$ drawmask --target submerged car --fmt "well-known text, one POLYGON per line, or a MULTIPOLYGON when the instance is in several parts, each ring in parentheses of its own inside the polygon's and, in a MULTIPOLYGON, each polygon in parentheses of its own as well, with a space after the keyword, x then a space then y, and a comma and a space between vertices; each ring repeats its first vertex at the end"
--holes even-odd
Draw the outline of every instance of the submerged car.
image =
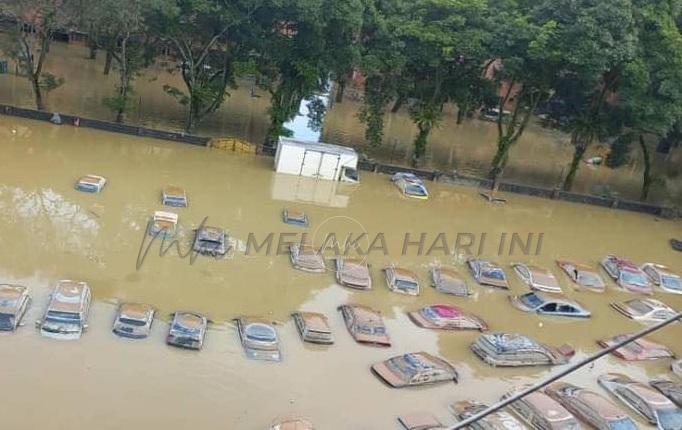
POLYGON ((155 211, 150 224, 148 232, 150 236, 155 236, 174 237, 177 231, 178 215, 174 213, 162 211, 155 211))
POLYGON ((485 362, 493 366, 509 367, 565 364, 575 351, 567 345, 557 348, 541 344, 530 338, 519 334, 494 332, 496 333, 481 334, 471 346, 472 351, 485 362))
POLYGON ((550 270, 538 266, 521 263, 513 263, 512 267, 522 281, 532 289, 549 293, 561 293, 562 291, 556 278, 550 270))
POLYGON ((645 273, 630 261, 614 255, 609 254, 602 260, 601 265, 610 277, 622 288, 628 291, 645 294, 653 294, 651 286, 645 273))
POLYGON ((402 193, 404 196, 424 200, 428 199, 429 195, 427 190, 421 178, 411 173, 403 172, 398 172, 392 176, 391 180, 402 193))
POLYGON ((173 317, 166 340, 166 344, 189 349, 200 350, 203 346, 208 321, 206 317, 200 314, 192 312, 176 312, 173 317))
MULTIPOLYGON (((509 405, 510 409, 512 410, 527 423, 535 429, 550 430, 580 430, 582 427, 576 418, 564 407, 546 394, 540 391, 535 391, 514 402, 509 405)), ((518 392, 514 390, 505 394, 502 399, 507 399, 518 392)))
POLYGON ((642 266, 642 269, 653 283, 664 291, 676 294, 682 294, 682 279, 678 274, 672 273, 668 267, 663 265, 651 263, 647 263, 642 266))
POLYGON ((364 290, 372 289, 372 281, 368 265, 364 260, 342 258, 340 257, 335 259, 336 271, 336 279, 339 284, 347 287, 364 290))
POLYGON ((587 264, 565 260, 557 260, 556 263, 574 283, 588 290, 596 292, 604 292, 606 287, 605 282, 597 271, 587 264))
POLYGON ((60 280, 51 295, 43 318, 35 323, 43 336, 59 339, 72 340, 80 338, 84 330, 87 329, 87 322, 91 301, 91 292, 88 283, 68 280, 60 280))
POLYGON ((531 312, 546 315, 585 318, 590 317, 591 313, 580 305, 578 302, 565 298, 557 298, 538 292, 530 292, 519 296, 510 296, 510 302, 516 308, 525 312, 531 312))
POLYGON ((474 330, 485 331, 488 327, 486 323, 480 318, 474 315, 470 314, 455 306, 444 304, 439 304, 424 307, 417 311, 408 313, 408 315, 416 325, 424 328, 448 330, 474 330))
POLYGON ((188 200, 187 195, 184 189, 180 187, 170 185, 172 186, 166 186, 162 191, 162 204, 166 206, 179 207, 188 207, 188 200))
POLYGON ((273 324, 261 318, 241 317, 235 320, 241 342, 247 356, 252 359, 271 361, 281 361, 280 341, 276 330, 273 324))
POLYGON ((326 271, 326 267, 324 259, 320 251, 316 249, 311 245, 306 243, 292 243, 289 247, 290 260, 292 264, 296 269, 312 273, 322 273, 326 271))
POLYGON ((650 381, 649 380, 649 384, 671 400, 674 403, 679 407, 682 407, 682 383, 678 382, 675 382, 663 379, 655 379, 650 381))
POLYGON ((660 322, 675 316, 677 312, 664 303, 658 300, 650 298, 645 298, 641 299, 637 298, 621 302, 612 302, 610 305, 616 310, 627 317, 638 321, 655 322, 660 322))
POLYGON ((6 284, 0 284, 0 331, 14 331, 19 327, 31 300, 28 293, 28 288, 20 285, 6 284))
POLYGON ((297 329, 303 341, 321 344, 333 344, 334 341, 327 317, 323 314, 314 312, 297 312, 292 314, 297 329))
POLYGON ((204 255, 208 255, 216 257, 225 255, 227 251, 226 244, 226 233, 222 228, 206 226, 203 226, 196 230, 193 246, 193 250, 198 253, 204 255))
POLYGON ((467 263, 471 271, 472 275, 479 284, 496 287, 504 289, 510 289, 507 280, 506 275, 501 267, 487 260, 475 259, 469 259, 467 263))
POLYGON ((437 266, 430 269, 431 285, 438 291, 444 293, 462 297, 470 296, 471 293, 464 279, 456 268, 449 267, 437 266))
POLYGON ((305 419, 297 418, 289 418, 278 422, 270 426, 270 430, 315 430, 314 425, 309 421, 305 419))
POLYGON ((99 193, 103 188, 106 184, 106 178, 98 175, 89 174, 82 177, 76 182, 75 189, 79 191, 93 193, 99 193))
POLYGON ((409 414, 398 416, 398 421, 401 425, 401 429, 406 430, 445 430, 446 428, 436 417, 429 413, 423 412, 417 412, 409 414))
POLYGON ((416 296, 419 295, 419 281, 415 273, 406 269, 393 266, 384 268, 386 282, 389 290, 398 293, 416 296))
POLYGON ((654 389, 643 383, 635 381, 626 375, 617 373, 606 373, 598 377, 598 382, 604 389, 644 418, 650 423, 657 426, 660 430, 678 430, 682 428, 682 410, 666 397, 654 389))
POLYGON ((307 215, 302 211, 297 209, 293 209, 285 208, 282 213, 284 223, 297 226, 304 227, 308 227, 309 221, 307 215))
MULTIPOLYGON (((515 417, 504 410, 499 410, 488 415, 468 425, 472 430, 528 430, 528 427, 515 417)), ((458 420, 462 421, 478 414, 487 409, 488 405, 475 401, 466 400, 453 403, 449 408, 458 420)))
MULTIPOLYGON (((665 346, 643 338, 639 338, 626 344, 623 346, 612 351, 612 354, 626 361, 640 361, 674 357, 672 351, 665 346)), ((604 348, 617 344, 631 336, 628 334, 622 334, 608 339, 597 340, 597 343, 604 348)))
POLYGON ((368 307, 359 305, 342 305, 337 308, 341 311, 344 321, 349 332, 356 342, 366 344, 377 346, 387 347, 392 346, 380 312, 368 307))
POLYGON ((598 430, 637 430, 638 426, 624 411, 607 398, 587 389, 563 382, 556 382, 545 387, 545 393, 560 403, 574 415, 598 430))
POLYGON ((154 308, 147 304, 125 303, 119 307, 113 327, 113 332, 120 336, 129 338, 140 339, 148 337, 151 330, 155 311, 154 308))
POLYGON ((372 365, 371 369, 375 375, 394 388, 400 388, 410 386, 417 386, 442 382, 458 381, 458 374, 454 366, 445 360, 434 356, 425 352, 417 352, 397 356, 376 364, 372 365))
POLYGON ((682 360, 676 360, 671 363, 671 369, 673 373, 681 377, 682 377, 682 360))

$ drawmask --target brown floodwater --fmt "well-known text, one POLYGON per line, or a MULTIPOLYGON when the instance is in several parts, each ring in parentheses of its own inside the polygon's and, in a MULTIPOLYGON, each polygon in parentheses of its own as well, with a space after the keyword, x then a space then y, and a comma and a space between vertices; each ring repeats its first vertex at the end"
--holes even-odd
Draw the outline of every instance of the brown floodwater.
MULTIPOLYGON (((87 48, 81 45, 55 42, 46 61, 46 70, 65 79, 65 83, 47 96, 47 109, 112 121, 113 116, 102 103, 103 98, 113 94, 118 77, 114 69, 109 76, 102 75, 104 54, 100 52, 97 61, 89 60, 87 48)), ((424 167, 481 176, 486 175, 495 150, 497 131, 493 123, 475 120, 456 125, 453 107, 447 106, 442 124, 431 133, 424 167)), ((349 89, 349 97, 342 103, 333 105, 327 114, 322 132, 322 139, 327 142, 355 146, 361 152, 380 161, 408 164, 416 130, 405 109, 395 114, 386 113, 384 144, 378 148, 369 147, 364 140, 364 126, 356 117, 362 104, 353 100, 349 89)), ((511 150, 509 162, 504 175, 508 180, 550 187, 559 187, 573 152, 566 135, 532 123, 520 140, 511 150)), ((168 84, 184 90, 184 86, 178 73, 167 73, 176 63, 162 59, 142 73, 134 83, 135 95, 127 121, 153 127, 182 130, 186 117, 185 108, 163 91, 163 85, 168 84)), ((233 89, 221 108, 202 122, 197 129, 197 133, 213 136, 236 136, 258 143, 263 142, 268 126, 267 109, 269 105, 268 93, 258 90, 252 91, 253 82, 241 81, 238 89, 233 89)), ((618 169, 582 165, 575 180, 574 191, 600 194, 611 194, 630 199, 639 199, 643 164, 638 150, 634 147, 631 164, 618 169)), ((662 178, 652 188, 649 200, 670 205, 682 205, 682 149, 673 149, 669 155, 657 154, 652 148, 654 172, 662 178)), ((5 74, 0 76, 0 102, 34 108, 34 100, 27 78, 5 74)), ((596 144, 586 158, 597 154, 596 144)))
MULTIPOLYGON (((264 429, 275 417, 293 414, 307 416, 322 429, 394 429, 397 414, 426 409, 450 424, 449 403, 469 398, 492 403, 513 386, 539 380, 562 368, 492 368, 475 357, 468 347, 477 333, 429 331, 415 327, 404 313, 428 304, 450 302, 482 316, 493 329, 527 334, 549 344, 571 343, 579 359, 598 350, 594 340, 644 327, 617 314, 607 303, 634 296, 618 291, 610 281, 604 295, 576 291, 552 263, 557 256, 581 259, 595 265, 606 252, 620 253, 638 262, 657 261, 682 272, 681 255, 669 249, 668 238, 682 236, 682 223, 632 213, 512 195, 505 206, 485 204, 474 189, 429 182, 431 199, 425 202, 402 199, 385 175, 363 174, 359 185, 334 184, 274 174, 271 158, 240 155, 203 148, 0 116, 0 281, 28 284, 34 301, 26 317, 26 325, 13 334, 0 336, 3 429, 102 429, 145 428, 264 429), (401 255, 405 233, 416 237, 425 232, 427 249, 438 234, 443 232, 452 247, 458 233, 487 234, 481 253, 505 265, 520 260, 552 267, 566 292, 594 312, 590 320, 565 320, 524 314, 508 305, 508 293, 471 285, 476 294, 469 299, 437 294, 427 284, 427 268, 435 262, 454 264, 464 270, 462 252, 419 255, 415 245, 401 255), (317 246, 330 232, 342 237, 365 230, 371 238, 383 233, 388 256, 380 250, 368 254, 375 287, 369 292, 352 291, 336 285, 332 273, 314 275, 293 270, 287 256, 244 250, 250 233, 260 242, 270 233, 303 231, 281 223, 281 209, 288 206, 302 207, 311 219, 310 236, 317 246), (186 187, 191 207, 179 209, 183 252, 193 229, 207 216, 207 224, 227 228, 237 252, 222 260, 200 257, 192 264, 173 251, 161 258, 155 246, 137 271, 136 264, 147 219, 160 205, 160 188, 170 183, 186 187), (40 337, 31 323, 42 314, 51 287, 61 278, 88 281, 95 297, 88 330, 79 341, 61 342, 40 337), (396 355, 423 349, 454 362, 460 374, 460 382, 419 389, 390 389, 370 374, 369 365, 396 355), (230 320, 239 315, 263 316, 279 322, 284 358, 280 364, 246 360, 230 320), (394 345, 388 350, 357 345, 347 333, 336 307, 345 303, 366 304, 382 310, 394 345), (169 313, 180 308, 204 312, 212 321, 202 352, 180 350, 163 344, 169 313), (151 338, 136 342, 118 338, 110 332, 116 304, 122 301, 146 302, 159 309, 151 338), (327 313, 337 342, 328 348, 303 345, 288 315, 297 309, 327 313), (406 297, 387 291, 380 269, 391 262, 417 271, 423 285, 420 297, 406 297), (518 251, 497 256, 499 238, 502 233, 543 234, 539 253, 525 256, 518 251), (86 173, 105 175, 109 182, 101 194, 79 193, 73 189, 74 180, 86 173)), ((669 360, 631 364, 609 356, 567 378, 570 382, 598 389, 594 379, 604 371, 621 371, 641 380, 669 374, 669 360)), ((651 336, 682 355, 682 327, 676 324, 651 336)), ((680 310, 682 297, 658 292, 654 295, 680 310)), ((527 289, 508 271, 513 294, 527 289)))

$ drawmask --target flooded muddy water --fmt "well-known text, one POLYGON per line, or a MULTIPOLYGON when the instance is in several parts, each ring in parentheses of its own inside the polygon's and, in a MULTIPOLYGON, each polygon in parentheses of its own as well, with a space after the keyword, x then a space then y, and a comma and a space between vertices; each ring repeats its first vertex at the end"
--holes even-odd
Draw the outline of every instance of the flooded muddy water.
MULTIPOLYGON (((274 174, 271 158, 239 155, 203 148, 0 116, 0 281, 27 284, 34 299, 23 326, 14 334, 0 336, 0 384, 5 392, 1 409, 4 429, 105 429, 142 428, 265 429, 276 416, 307 415, 321 429, 395 429, 397 414, 426 409, 450 424, 449 403, 469 398, 492 403, 513 386, 533 382, 562 368, 492 368, 475 357, 468 347, 478 333, 438 332, 418 328, 407 319, 406 312, 434 303, 456 304, 483 317, 492 329, 524 333, 554 346, 568 342, 577 349, 577 360, 598 349, 594 340, 643 328, 610 309, 608 302, 634 296, 618 291, 610 280, 605 294, 576 291, 554 265, 556 257, 573 257, 595 265, 606 252, 621 253, 637 262, 656 261, 682 272, 682 259, 668 246, 668 238, 682 235, 681 221, 660 220, 644 215, 511 195, 507 205, 488 205, 471 189, 428 182, 432 198, 426 202, 402 199, 385 175, 364 174, 358 186, 335 184, 274 174), (405 234, 426 235, 426 249, 440 232, 452 245, 458 233, 487 234, 481 253, 506 265, 515 261, 528 261, 551 267, 569 296, 578 300, 594 313, 590 320, 565 320, 524 314, 509 306, 507 295, 527 291, 507 268, 512 287, 509 293, 477 286, 466 275, 475 295, 469 299, 437 294, 428 285, 427 269, 436 262, 454 264, 464 272, 462 253, 419 252, 416 245, 402 250, 405 234), (245 251, 250 235, 262 243, 269 233, 301 233, 301 229, 281 223, 282 207, 298 207, 306 211, 312 223, 307 230, 316 246, 330 233, 368 232, 371 237, 383 234, 386 248, 368 254, 375 287, 369 292, 352 291, 335 284, 333 273, 313 275, 292 269, 287 255, 245 251), (138 254, 149 215, 160 208, 160 189, 168 183, 186 187, 191 206, 179 210, 182 251, 186 250, 192 229, 202 222, 227 228, 237 251, 223 261, 199 256, 193 264, 173 250, 161 258, 155 246, 137 270, 138 254), (62 342, 41 338, 32 324, 42 314, 50 290, 58 279, 87 280, 95 297, 88 330, 80 341, 62 342), (460 383, 401 390, 388 388, 370 373, 370 365, 395 355, 423 350, 453 361, 460 374, 460 383), (239 315, 263 316, 279 322, 284 358, 280 364, 246 360, 230 320, 239 315), (394 346, 383 350, 357 344, 349 337, 336 306, 346 303, 371 305, 383 312, 394 346), (181 351, 163 344, 169 314, 176 309, 204 312, 212 321, 202 352, 181 351), (149 340, 125 341, 110 333, 116 305, 122 301, 146 302, 158 308, 158 317, 149 340), (319 311, 328 315, 337 342, 328 348, 303 345, 288 315, 295 310, 319 311), (391 262, 418 272, 423 292, 417 299, 388 292, 380 269, 391 262), (505 252, 497 256, 501 234, 543 234, 540 248, 535 241, 530 255, 505 252), (74 180, 89 172, 109 178, 101 194, 79 193, 73 189, 74 180)), ((631 365, 608 356, 567 379, 599 390, 594 379, 604 371, 621 371, 641 380, 669 374, 669 360, 631 365)), ((682 327, 678 324, 651 336, 682 355, 682 327)), ((657 291, 654 296, 681 310, 682 297, 657 291)))
MULTIPOLYGON (((88 48, 77 44, 53 43, 45 66, 49 72, 65 78, 65 83, 47 96, 48 109, 76 115, 112 120, 113 116, 102 103, 103 98, 113 94, 118 78, 115 69, 107 76, 102 75, 104 55, 101 51, 96 61, 88 60, 88 48)), ((479 176, 486 176, 495 150, 497 131, 493 123, 473 119, 457 126, 454 107, 447 106, 442 124, 431 133, 424 167, 479 176)), ((322 140, 331 143, 355 146, 361 152, 380 161, 401 164, 409 164, 416 129, 405 110, 386 114, 384 143, 378 149, 365 145, 364 128, 356 116, 362 104, 347 97, 342 104, 332 104, 323 124, 322 140)), ((550 187, 559 187, 572 155, 572 149, 566 135, 531 124, 518 143, 512 149, 504 177, 508 180, 550 187)), ((161 59, 155 65, 145 70, 135 81, 132 108, 126 121, 153 127, 182 130, 186 119, 185 108, 162 90, 166 84, 185 90, 179 73, 167 73, 174 65, 174 61, 161 59)), ((269 94, 254 88, 252 81, 241 81, 239 88, 230 90, 230 95, 219 110, 205 119, 195 131, 200 134, 214 136, 235 136, 257 143, 263 142, 269 123, 266 111, 269 105, 269 94)), ((640 193, 643 164, 638 150, 633 150, 631 164, 618 169, 582 165, 575 180, 574 191, 600 194, 612 194, 629 199, 637 199, 640 193)), ((675 149, 668 155, 658 154, 652 148, 654 172, 661 177, 661 185, 652 186, 650 200, 661 203, 682 205, 682 151, 675 149)), ((9 74, 0 75, 0 103, 8 103, 33 108, 34 104, 31 88, 26 78, 9 74)), ((601 154, 596 144, 586 158, 601 154)))

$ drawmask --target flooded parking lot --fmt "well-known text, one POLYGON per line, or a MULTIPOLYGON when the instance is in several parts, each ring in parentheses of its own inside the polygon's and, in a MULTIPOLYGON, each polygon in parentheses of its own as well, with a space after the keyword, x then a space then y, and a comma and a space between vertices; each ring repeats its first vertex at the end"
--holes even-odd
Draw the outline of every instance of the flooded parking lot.
MULTIPOLYGON (((28 284, 34 299, 23 326, 15 334, 0 336, 0 384, 8 394, 2 399, 3 424, 12 429, 54 428, 85 429, 155 428, 264 429, 278 415, 307 415, 320 429, 394 429, 397 414, 419 410, 429 410, 446 422, 453 422, 446 407, 454 401, 471 398, 491 403, 514 385, 533 382, 562 368, 490 368, 471 353, 468 346, 479 334, 471 332, 438 332, 417 328, 405 313, 433 303, 455 304, 484 318, 492 329, 522 333, 552 345, 571 343, 580 358, 597 350, 596 340, 644 327, 610 309, 608 302, 634 297, 618 290, 610 280, 605 294, 576 291, 554 264, 556 258, 569 257, 595 264, 608 252, 621 254, 641 263, 654 260, 682 272, 681 255, 670 249, 668 239, 682 235, 681 221, 661 220, 638 214, 512 195, 506 205, 486 204, 473 189, 427 182, 432 199, 424 202, 402 199, 385 175, 363 174, 360 186, 346 185, 273 174, 271 158, 236 155, 209 149, 0 116, 0 239, 0 281, 28 284), (329 233, 368 232, 371 238, 383 233, 386 247, 368 255, 375 286, 367 293, 336 286, 333 273, 309 274, 292 269, 287 255, 245 251, 250 234, 261 242, 271 233, 301 233, 301 229, 281 223, 281 209, 289 206, 305 209, 311 224, 308 231, 316 246, 329 233), (237 252, 222 261, 199 256, 193 264, 173 250, 161 258, 155 246, 137 269, 138 257, 148 217, 160 207, 160 189, 170 183, 186 188, 190 207, 178 209, 182 251, 187 250, 192 229, 202 222, 227 228, 237 252), (454 264, 464 271, 464 255, 446 255, 441 251, 426 252, 440 232, 453 244, 460 233, 471 233, 484 255, 503 263, 512 283, 509 293, 477 286, 466 276, 476 295, 466 299, 438 294, 428 287, 427 269, 436 262, 454 264), (525 314, 511 307, 506 296, 527 291, 507 266, 513 261, 528 261, 552 268, 566 293, 594 313, 590 320, 564 320, 525 314), (87 333, 78 342, 62 342, 41 338, 32 326, 43 310, 51 287, 61 278, 88 281, 95 299, 87 333), (391 390, 368 371, 371 364, 399 354, 423 350, 454 362, 461 382, 418 389, 391 390), (247 361, 230 320, 240 315, 262 316, 279 322, 283 359, 281 363, 247 361), (347 333, 336 307, 344 303, 367 304, 382 311, 394 345, 388 350, 357 345, 347 333), (212 321, 202 352, 181 351, 163 344, 169 315, 174 309, 204 312, 212 321), (129 341, 118 338, 110 332, 116 306, 119 301, 146 302, 158 308, 158 318, 147 341, 129 341), (326 348, 302 344, 288 314, 296 310, 320 311, 327 315, 337 343, 326 348), (422 283, 422 293, 417 299, 388 292, 380 269, 391 262, 416 271, 422 283), (88 172, 105 176, 109 180, 102 194, 79 193, 73 189, 74 180, 88 172), (530 255, 504 248, 498 257, 500 237, 504 234, 535 235, 530 255), (406 232, 414 240, 424 232, 426 244, 421 256, 417 245, 404 246, 406 232)), ((596 376, 606 371, 621 371, 641 380, 668 374, 669 361, 627 364, 611 356, 569 377, 567 381, 597 389, 596 376)), ((651 336, 682 355, 682 327, 678 324, 651 336)), ((682 296, 657 292, 654 297, 682 310, 682 296)))

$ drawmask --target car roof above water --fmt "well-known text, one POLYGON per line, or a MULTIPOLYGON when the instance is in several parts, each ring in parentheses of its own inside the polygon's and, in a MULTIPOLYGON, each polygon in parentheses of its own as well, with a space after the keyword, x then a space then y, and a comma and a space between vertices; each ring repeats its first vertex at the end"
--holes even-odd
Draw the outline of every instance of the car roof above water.
POLYGON ((59 281, 52 294, 48 307, 48 311, 53 311, 77 313, 81 312, 85 305, 85 300, 90 291, 87 283, 68 280, 59 281))

